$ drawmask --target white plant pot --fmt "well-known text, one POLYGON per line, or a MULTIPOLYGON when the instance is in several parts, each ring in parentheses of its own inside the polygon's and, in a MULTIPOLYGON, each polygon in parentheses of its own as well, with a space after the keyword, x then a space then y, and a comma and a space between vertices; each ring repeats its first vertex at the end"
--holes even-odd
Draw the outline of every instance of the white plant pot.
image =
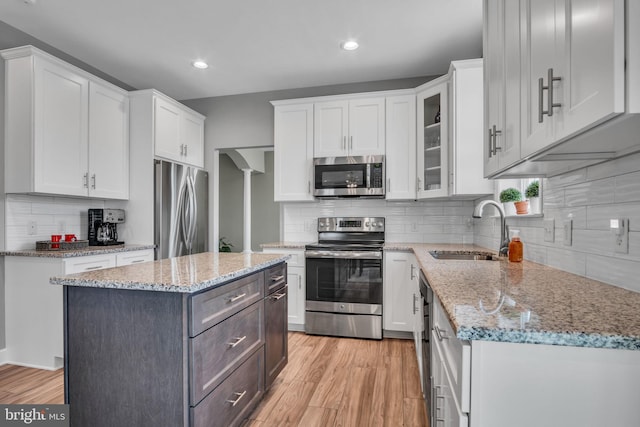
POLYGON ((514 203, 515 202, 503 202, 503 206, 505 213, 506 216, 514 216, 518 213, 516 213, 516 209, 514 203))
POLYGON ((542 213, 541 206, 541 201, 540 197, 531 197, 529 200, 529 209, 531 214, 540 214, 542 213))

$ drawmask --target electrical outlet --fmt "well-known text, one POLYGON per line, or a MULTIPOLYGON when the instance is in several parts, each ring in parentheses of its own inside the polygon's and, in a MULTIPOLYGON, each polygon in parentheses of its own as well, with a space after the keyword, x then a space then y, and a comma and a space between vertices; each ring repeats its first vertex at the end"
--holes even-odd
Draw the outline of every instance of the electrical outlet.
POLYGON ((544 227, 544 241, 547 242, 552 242, 553 244, 555 237, 555 220, 553 219, 546 219, 543 221, 544 227))
POLYGON ((565 220, 563 225, 564 233, 564 245, 567 246, 571 246, 572 244, 572 221, 570 218, 569 220, 565 220))
POLYGON ((30 221, 28 224, 28 235, 36 235, 37 233, 37 222, 35 221, 30 221))
POLYGON ((613 236, 614 250, 617 253, 621 253, 625 254, 628 253, 629 231, 629 220, 626 218, 620 218, 616 219, 610 219, 610 228, 612 232, 613 236))

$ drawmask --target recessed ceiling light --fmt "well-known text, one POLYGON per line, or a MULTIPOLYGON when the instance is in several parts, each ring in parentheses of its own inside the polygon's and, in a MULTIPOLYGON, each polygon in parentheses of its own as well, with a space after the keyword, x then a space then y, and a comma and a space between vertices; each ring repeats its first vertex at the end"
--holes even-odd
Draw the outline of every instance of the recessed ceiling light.
POLYGON ((347 42, 343 42, 341 47, 344 50, 350 51, 355 50, 359 47, 359 44, 355 41, 345 41, 347 42))
POLYGON ((209 67, 209 66, 206 62, 199 60, 195 61, 194 61, 192 65, 196 68, 201 69, 205 69, 209 67))

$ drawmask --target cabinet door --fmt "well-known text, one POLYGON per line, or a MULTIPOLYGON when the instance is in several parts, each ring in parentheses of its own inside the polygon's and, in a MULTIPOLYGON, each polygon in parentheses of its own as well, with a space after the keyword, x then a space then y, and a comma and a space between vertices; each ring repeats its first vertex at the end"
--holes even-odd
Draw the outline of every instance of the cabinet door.
MULTIPOLYGON (((288 268, 287 280, 288 284, 288 324, 297 325, 303 326, 305 321, 305 280, 304 267, 289 267, 288 268)), ((298 330, 295 327, 291 329, 298 330)))
POLYGON ((34 92, 35 99, 34 160, 34 191, 41 193, 49 193, 80 196, 86 196, 88 192, 87 171, 87 149, 89 81, 60 66, 35 57, 34 62, 35 73, 34 92))
POLYGON ((349 101, 349 124, 348 151, 350 156, 385 155, 385 98, 371 98, 369 99, 358 99, 349 101))
POLYGON ((415 134, 416 122, 416 95, 402 95, 386 98, 386 144, 390 149, 386 151, 385 162, 387 180, 386 191, 386 200, 416 199, 416 161, 415 157, 416 147, 416 138, 415 134))
POLYGON ((157 96, 154 100, 154 155, 176 161, 183 161, 182 156, 184 147, 180 148, 180 109, 173 104, 157 96))
POLYGON ((485 55, 484 65, 485 83, 485 101, 484 154, 485 164, 484 175, 489 178, 496 172, 520 161, 520 121, 521 79, 520 52, 521 46, 520 1, 485 0, 485 43, 484 47, 485 55), (496 132, 495 141, 491 141, 494 130, 493 125, 496 132))
POLYGON ((440 81, 431 85, 427 85, 422 91, 417 94, 417 126, 418 130, 417 147, 418 198, 443 197, 448 196, 448 103, 447 95, 447 81, 440 81))
POLYGON ((286 286, 269 295, 265 299, 265 387, 269 388, 277 376, 288 362, 288 334, 287 311, 287 286, 286 286))
POLYGON ((182 111, 180 123, 180 144, 184 146, 181 151, 183 154, 182 161, 198 167, 204 167, 204 122, 202 118, 187 111, 182 111))
POLYGON ((564 73, 559 76, 564 79, 559 84, 562 91, 562 127, 558 129, 557 140, 593 126, 623 112, 625 108, 625 31, 624 0, 565 0, 566 23, 564 27, 565 50, 564 55, 564 73))
MULTIPOLYGON (((522 130, 521 151, 523 156, 527 156, 553 143, 555 118, 560 114, 559 108, 554 108, 552 118, 541 113, 547 109, 548 90, 542 90, 539 82, 541 78, 544 85, 548 84, 548 69, 554 68, 554 75, 559 76, 563 74, 563 62, 561 56, 564 49, 564 8, 561 0, 524 0, 523 13, 524 37, 522 41, 521 59, 522 63, 522 130), (542 115, 542 122, 538 119, 542 115)), ((554 102, 562 102, 561 82, 552 82, 554 97, 554 102)))
POLYGON ((91 81, 90 85, 89 102, 89 196, 96 197, 118 199, 128 199, 129 195, 129 101, 127 95, 91 81))
POLYGON ((314 104, 314 157, 336 157, 348 155, 348 121, 349 105, 348 101, 328 101, 314 104))
POLYGON ((414 299, 414 295, 419 292, 414 286, 416 282, 412 279, 414 272, 412 265, 411 258, 415 258, 412 254, 400 252, 384 252, 384 276, 383 325, 385 330, 396 331, 413 332, 416 303, 414 299))
POLYGON ((313 200, 312 188, 313 184, 313 131, 314 127, 313 120, 313 104, 297 104, 293 105, 275 106, 274 127, 274 201, 309 201, 313 200))

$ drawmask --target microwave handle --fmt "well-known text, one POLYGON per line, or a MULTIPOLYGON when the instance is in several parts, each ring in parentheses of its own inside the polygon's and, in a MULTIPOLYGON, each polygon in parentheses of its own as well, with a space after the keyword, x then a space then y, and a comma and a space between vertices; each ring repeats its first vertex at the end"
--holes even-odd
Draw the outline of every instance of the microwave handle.
POLYGON ((371 166, 373 166, 369 163, 367 163, 366 166, 366 188, 371 188, 371 166))

